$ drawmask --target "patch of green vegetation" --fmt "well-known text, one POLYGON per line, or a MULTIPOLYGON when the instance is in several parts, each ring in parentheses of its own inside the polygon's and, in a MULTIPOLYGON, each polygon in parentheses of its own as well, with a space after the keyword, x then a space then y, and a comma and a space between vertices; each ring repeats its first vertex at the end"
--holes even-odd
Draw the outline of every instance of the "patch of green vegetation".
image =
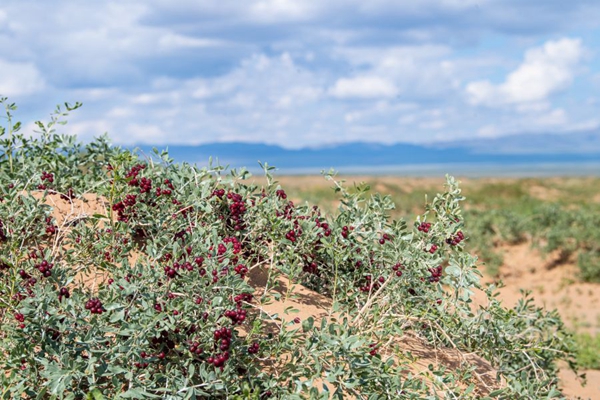
POLYGON ((576 345, 578 349, 577 356, 578 363, 581 368, 588 369, 600 369, 600 335, 593 336, 587 333, 579 333, 574 335, 576 341, 576 345))

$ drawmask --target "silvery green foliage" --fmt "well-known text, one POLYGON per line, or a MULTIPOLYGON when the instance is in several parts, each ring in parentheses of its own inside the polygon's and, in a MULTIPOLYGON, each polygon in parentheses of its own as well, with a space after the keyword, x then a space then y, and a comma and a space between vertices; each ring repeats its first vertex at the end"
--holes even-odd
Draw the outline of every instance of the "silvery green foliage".
POLYGON ((38 124, 42 135, 28 140, 11 121, 15 106, 5 102, 9 125, 0 132, 0 241, 0 307, 2 366, 2 398, 73 399, 189 399, 342 398, 399 399, 481 398, 486 394, 474 389, 475 367, 467 363, 454 371, 430 365, 430 380, 406 372, 411 357, 394 344, 405 334, 417 335, 435 348, 455 348, 480 355, 494 365, 508 385, 487 391, 490 398, 557 398, 556 360, 573 361, 573 344, 557 315, 534 308, 527 299, 509 311, 495 299, 493 288, 486 288, 489 306, 473 309, 472 292, 481 290, 476 258, 465 252, 460 189, 455 179, 448 176, 445 191, 434 198, 414 221, 394 220, 388 216, 394 205, 388 197, 372 195, 364 184, 348 189, 330 173, 325 174, 341 197, 339 212, 327 216, 316 207, 291 203, 272 175, 273 167, 263 164, 267 181, 264 187, 246 183, 249 172, 230 170, 211 163, 205 168, 174 163, 167 153, 157 151, 148 159, 109 145, 105 136, 83 146, 74 138, 53 132, 66 112, 57 109, 49 124, 38 124), (276 279, 282 274, 333 299, 330 319, 283 322, 261 311, 263 305, 282 298, 276 279), (65 202, 94 193, 107 203, 106 210, 58 226, 45 199, 60 194, 65 202), (260 291, 250 286, 245 274, 263 268, 270 272, 260 291), (92 285, 77 284, 81 275, 96 277, 92 285))

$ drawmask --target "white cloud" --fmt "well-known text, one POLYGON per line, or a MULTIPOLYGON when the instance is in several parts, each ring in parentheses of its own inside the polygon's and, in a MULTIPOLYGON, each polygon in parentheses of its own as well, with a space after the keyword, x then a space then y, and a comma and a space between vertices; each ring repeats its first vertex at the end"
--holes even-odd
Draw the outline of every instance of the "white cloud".
POLYGON ((69 134, 77 135, 79 140, 89 140, 95 137, 97 137, 105 133, 109 133, 111 138, 114 142, 123 143, 118 139, 119 131, 114 129, 116 125, 114 122, 103 118, 91 119, 92 118, 82 121, 74 121, 72 120, 65 126, 64 131, 69 134))
POLYGON ((130 118, 135 116, 134 112, 131 108, 127 107, 114 107, 107 112, 106 116, 109 118, 130 118))
POLYGON ((567 114, 564 109, 555 109, 541 115, 536 118, 535 121, 536 125, 541 126, 545 126, 552 127, 564 125, 568 122, 568 118, 567 114))
POLYGON ((388 80, 375 76, 358 76, 360 77, 348 78, 342 78, 337 80, 333 87, 329 89, 329 93, 334 97, 342 99, 353 98, 361 98, 365 99, 395 97, 398 93, 398 91, 394 84, 388 80))
POLYGON ((398 119, 398 123, 402 125, 408 125, 412 124, 417 121, 418 117, 418 115, 416 114, 406 114, 408 115, 404 115, 399 118, 398 119))
POLYGON ((167 135, 167 132, 163 131, 158 125, 146 124, 132 123, 124 127, 123 131, 128 135, 120 141, 127 144, 151 143, 155 143, 158 141, 163 141, 167 135))
POLYGON ((566 89, 572 84, 577 68, 584 55, 584 49, 580 39, 571 39, 565 38, 557 41, 548 41, 543 46, 531 49, 526 52, 524 61, 517 69, 510 73, 502 84, 496 85, 487 80, 471 82, 467 85, 466 90, 472 104, 494 106, 506 104, 518 104, 534 102, 542 102, 548 99, 550 95, 566 89))
POLYGON ((515 110, 520 113, 525 114, 538 113, 546 111, 551 108, 551 103, 548 101, 537 101, 539 102, 521 103, 515 105, 515 110))
POLYGON ((158 43, 160 49, 165 50, 170 50, 182 48, 206 48, 223 46, 227 44, 227 42, 222 40, 199 38, 171 33, 171 32, 165 34, 159 38, 158 43))
POLYGON ((490 138, 498 136, 498 129, 496 126, 492 125, 486 125, 482 127, 477 131, 477 137, 485 137, 490 138))
POLYGON ((337 48, 334 54, 350 64, 356 69, 365 70, 363 75, 379 77, 390 82, 396 90, 395 94, 400 93, 408 98, 435 98, 459 90, 462 77, 470 70, 460 63, 450 59, 453 55, 450 46, 428 45, 413 45, 382 47, 353 47, 345 46, 337 48))
POLYGON ((45 88, 46 84, 42 76, 34 64, 30 62, 11 62, 0 59, 0 95, 15 97, 27 95, 42 91, 45 88))
POLYGON ((306 20, 315 15, 317 8, 315 3, 306 0, 302 1, 290 0, 261 0, 250 5, 248 17, 258 22, 265 23, 273 22, 278 23, 285 21, 299 21, 306 20))
POLYGON ((593 118, 579 122, 576 123, 569 127, 567 131, 583 131, 596 130, 600 128, 600 118, 593 118))
POLYGON ((446 122, 442 120, 434 120, 430 121, 426 121, 422 122, 417 126, 421 129, 428 130, 438 130, 446 127, 446 122))

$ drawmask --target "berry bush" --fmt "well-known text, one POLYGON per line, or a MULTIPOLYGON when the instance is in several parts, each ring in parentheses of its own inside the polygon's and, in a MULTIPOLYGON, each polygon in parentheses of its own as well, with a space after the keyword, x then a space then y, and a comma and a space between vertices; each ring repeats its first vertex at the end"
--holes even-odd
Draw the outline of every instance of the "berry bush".
POLYGON ((465 251, 460 187, 450 176, 444 192, 436 196, 412 222, 389 217, 394 205, 389 197, 366 195, 366 187, 358 186, 349 192, 333 173, 324 174, 343 201, 337 213, 327 214, 315 206, 294 204, 273 178, 273 166, 262 165, 268 182, 262 187, 247 182, 251 174, 208 164, 205 168, 173 162, 165 151, 143 158, 128 150, 110 146, 105 136, 85 145, 55 131, 64 116, 80 105, 59 107, 47 124, 39 122, 40 135, 35 139, 22 135, 12 115, 16 107, 4 100, 8 125, 0 130, 0 359, 2 399, 146 399, 386 398, 395 399, 468 398, 561 398, 556 363, 563 359, 575 370, 573 341, 556 313, 535 308, 526 296, 514 309, 507 309, 495 298, 494 287, 481 287, 476 258, 465 251), (291 290, 283 294, 279 288, 282 279, 304 286, 331 300, 332 306, 326 318, 300 318, 266 312, 268 304, 295 296, 291 290), (450 349, 465 356, 452 369, 431 363, 424 371, 413 368, 414 355, 401 345, 405 338, 417 338, 435 352, 450 349), (495 375, 482 377, 469 354, 494 367, 495 375), (476 307, 472 298, 477 290, 487 299, 476 307), (252 276, 264 271, 267 280, 257 286, 252 276), (56 212, 59 203, 68 206, 62 213, 56 212), (92 203, 101 209, 87 212, 92 203))

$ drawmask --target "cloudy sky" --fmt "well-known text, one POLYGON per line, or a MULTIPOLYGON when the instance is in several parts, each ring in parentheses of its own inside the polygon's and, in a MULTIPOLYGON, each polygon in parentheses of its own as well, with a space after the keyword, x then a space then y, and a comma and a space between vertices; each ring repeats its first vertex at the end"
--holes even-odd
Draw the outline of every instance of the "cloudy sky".
POLYGON ((596 0, 186 0, 103 1, 99 2, 4 0, 0 3, 0 93, 19 105, 18 117, 32 130, 32 120, 46 119, 57 103, 81 101, 85 106, 72 114, 64 131, 86 139, 108 132, 115 144, 195 144, 219 141, 250 141, 297 147, 362 140, 384 142, 426 142, 496 136, 518 133, 572 132, 598 129, 600 122, 600 2, 596 0))

